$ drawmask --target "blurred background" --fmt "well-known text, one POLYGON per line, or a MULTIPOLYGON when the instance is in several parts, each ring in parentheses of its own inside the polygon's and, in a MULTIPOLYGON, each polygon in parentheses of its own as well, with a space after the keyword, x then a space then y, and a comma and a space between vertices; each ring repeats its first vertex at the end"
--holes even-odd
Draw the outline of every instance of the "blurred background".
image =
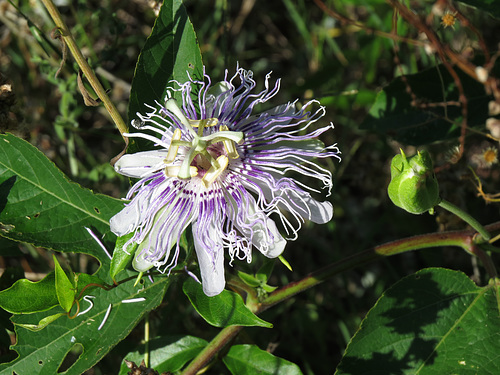
MULTIPOLYGON (((386 189, 390 178, 390 160, 402 147, 408 156, 423 148, 429 149, 434 159, 442 197, 468 211, 484 225, 498 220, 499 167, 496 159, 500 126, 490 112, 489 127, 484 120, 467 131, 461 158, 458 128, 433 141, 403 143, 389 132, 367 125, 368 115, 379 91, 401 74, 410 75, 433 68, 441 62, 436 50, 430 46, 422 30, 397 15, 390 4, 382 0, 282 0, 200 1, 188 0, 184 3, 196 31, 206 70, 214 81, 223 78, 226 68, 232 76, 237 66, 252 70, 261 88, 268 72, 272 71, 272 80, 282 78, 280 93, 271 102, 275 105, 299 99, 299 104, 314 98, 327 108, 326 122, 334 122, 335 130, 324 135, 325 144, 337 143, 342 153, 342 163, 332 160, 325 163, 334 175, 335 187, 328 199, 335 205, 335 218, 326 225, 305 224, 297 241, 288 244, 284 255, 293 268, 293 273, 277 262, 270 284, 280 286, 347 256, 381 243, 417 234, 466 228, 463 223, 440 209, 433 215, 411 215, 394 206, 387 197, 386 189), (478 177, 482 183, 483 195, 478 194, 478 177)), ((102 107, 86 107, 77 86, 77 67, 70 56, 56 79, 63 51, 59 41, 51 39, 53 23, 39 1, 0 1, 0 131, 14 133, 35 145, 74 181, 99 193, 123 198, 130 182, 115 172, 108 162, 123 149, 123 141, 102 107)), ((242 343, 253 343, 299 365, 305 374, 333 373, 347 344, 365 315, 384 290, 403 277, 425 267, 444 267, 461 270, 481 284, 484 272, 471 257, 458 249, 438 248, 400 255, 344 273, 264 313, 262 318, 275 324, 273 329, 249 328, 244 330, 237 340, 242 343)), ((124 117, 137 58, 153 26, 160 2, 133 0, 72 1, 58 0, 56 4, 88 60, 124 117)), ((402 2, 433 31, 442 45, 467 61, 482 61, 486 49, 493 57, 498 50, 499 21, 491 15, 459 3, 417 0, 402 2)), ((179 285, 170 288, 162 305, 151 314, 152 337, 188 333, 210 340, 217 332, 196 315, 179 285)), ((51 256, 46 250, 0 238, 0 268, 14 267, 34 281, 40 279, 53 268, 51 256)), ((141 325, 88 374, 117 374, 121 360, 144 337, 141 325)), ((97 263, 82 254, 62 254, 77 272, 94 270, 97 263)), ((243 271, 254 274, 265 261, 256 251, 253 263, 236 262, 226 272, 243 271)), ((9 337, 3 335, 0 354, 4 362, 15 354, 8 349, 9 337)), ((438 88, 445 90, 444 83, 437 80, 438 88)), ((10 282, 2 279, 1 290, 10 282)), ((214 373, 227 371, 221 365, 214 373)))

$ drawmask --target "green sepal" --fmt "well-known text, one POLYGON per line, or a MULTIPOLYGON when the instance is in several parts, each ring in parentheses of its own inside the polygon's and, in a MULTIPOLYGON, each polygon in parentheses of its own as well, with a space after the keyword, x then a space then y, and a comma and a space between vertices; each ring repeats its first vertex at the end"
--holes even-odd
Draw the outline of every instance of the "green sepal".
POLYGON ((27 314, 45 311, 59 305, 55 287, 55 273, 51 272, 44 278, 37 282, 33 282, 27 279, 22 279, 15 282, 11 287, 0 292, 0 307, 13 314, 27 314))
POLYGON ((136 249, 138 245, 135 243, 130 244, 125 251, 123 247, 128 240, 135 234, 130 232, 128 235, 122 236, 117 239, 111 262, 109 274, 114 282, 117 274, 122 271, 130 265, 134 256, 136 249))
POLYGON ((427 211, 433 212, 433 208, 440 203, 438 182, 434 173, 432 160, 428 152, 424 150, 409 158, 408 159, 401 149, 401 154, 396 155, 392 160, 391 165, 391 181, 388 187, 388 194, 392 202, 397 206, 413 214, 421 214, 427 211))
POLYGON ((70 311, 73 305, 75 299, 76 293, 76 288, 70 280, 65 272, 62 268, 56 258, 53 254, 53 258, 55 265, 55 287, 58 301, 60 305, 66 312, 70 311))
POLYGON ((58 314, 51 315, 41 319, 39 323, 35 325, 36 324, 24 324, 16 323, 16 326, 19 326, 29 330, 35 332, 39 331, 43 329, 51 323, 60 317, 64 315, 68 315, 65 313, 56 313, 58 314))

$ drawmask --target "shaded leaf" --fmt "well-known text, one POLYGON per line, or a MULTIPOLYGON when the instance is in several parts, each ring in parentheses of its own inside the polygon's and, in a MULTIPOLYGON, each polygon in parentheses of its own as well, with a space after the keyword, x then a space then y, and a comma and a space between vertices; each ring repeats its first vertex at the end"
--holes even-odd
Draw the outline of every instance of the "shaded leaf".
MULTIPOLYGON (((94 305, 90 311, 73 319, 61 318, 46 327, 43 332, 32 332, 19 326, 19 324, 32 324, 54 314, 55 310, 31 315, 17 315, 12 319, 16 325, 17 344, 12 348, 18 352, 19 357, 10 363, 0 364, 0 375, 25 374, 56 374, 58 369, 66 354, 75 344, 82 344, 83 352, 65 373, 70 374, 81 374, 100 360, 119 342, 124 339, 142 318, 144 314, 159 305, 172 278, 164 277, 152 284, 148 282, 134 287, 135 277, 108 291, 99 288, 94 291, 94 305), (100 331, 99 329, 110 303, 112 306, 110 314, 100 331), (144 301, 129 303, 123 301, 140 297, 144 297, 144 301)), ((137 274, 129 272, 129 277, 137 274)))
POLYGON ((77 252, 89 254, 99 259, 101 263, 108 264, 109 260, 100 247, 83 227, 88 227, 112 240, 116 237, 109 230, 109 219, 123 207, 123 202, 107 196, 96 194, 72 182, 42 153, 28 142, 9 134, 1 134, 0 142, 0 234, 10 239, 27 242, 38 246, 65 252, 77 252))
POLYGON ((58 305, 59 303, 55 287, 55 273, 51 272, 43 279, 37 282, 33 282, 26 279, 22 279, 17 281, 9 288, 0 292, 0 307, 13 314, 26 314, 48 310, 58 305))
MULTIPOLYGON (((208 344, 206 340, 191 336, 167 336, 155 338, 149 342, 149 348, 150 368, 152 368, 160 373, 167 372, 174 372, 180 370, 186 363, 192 359, 208 344)), ((135 363, 140 363, 144 358, 144 347, 139 350, 128 354, 124 358, 135 363)), ((120 370, 119 375, 127 375, 130 371, 123 361, 120 370)))
MULTIPOLYGON (((188 81, 188 74, 193 78, 202 79, 202 62, 201 55, 194 30, 181 0, 171 0, 163 3, 151 34, 148 38, 140 54, 132 83, 128 114, 129 120, 137 119, 136 112, 143 113, 150 112, 146 104, 155 106, 155 101, 164 102, 167 87, 179 87, 170 81, 175 80, 181 83, 188 81)), ((131 127, 129 131, 135 131, 131 127)), ((176 99, 181 99, 175 95, 176 99)))
MULTIPOLYGON (((458 136, 460 132, 460 126, 462 113, 461 107, 452 103, 458 101, 458 92, 453 79, 446 69, 442 65, 414 74, 406 76, 408 84, 417 99, 417 103, 412 103, 412 97, 407 91, 407 86, 399 76, 380 92, 361 128, 383 133, 405 144, 420 145, 458 136), (443 106, 445 102, 450 104, 443 106)), ((485 92, 483 85, 457 69, 457 73, 462 83, 468 102, 468 115, 467 122, 469 127, 480 126, 484 125, 488 115, 488 102, 493 98, 485 92)))
POLYGON ((190 278, 183 283, 183 290, 198 313, 210 324, 217 327, 224 327, 236 325, 243 326, 257 326, 271 328, 272 324, 264 321, 258 317, 246 307, 242 298, 239 294, 224 289, 218 296, 208 297, 203 292, 201 284, 190 278))
POLYGON ((295 364, 284 359, 277 357, 270 353, 261 349, 254 345, 233 345, 223 360, 224 363, 233 375, 251 375, 258 374, 281 375, 298 375, 302 373, 299 367, 295 364))
POLYGON ((497 18, 500 18, 500 2, 496 0, 460 0, 459 2, 466 4, 487 12, 497 18))
POLYGON ((500 362, 497 357, 500 350, 500 319, 496 296, 498 292, 498 284, 479 288, 463 273, 445 269, 432 268, 422 270, 411 276, 404 278, 384 293, 362 323, 360 328, 347 347, 346 352, 337 370, 336 375, 348 374, 500 374, 500 362))

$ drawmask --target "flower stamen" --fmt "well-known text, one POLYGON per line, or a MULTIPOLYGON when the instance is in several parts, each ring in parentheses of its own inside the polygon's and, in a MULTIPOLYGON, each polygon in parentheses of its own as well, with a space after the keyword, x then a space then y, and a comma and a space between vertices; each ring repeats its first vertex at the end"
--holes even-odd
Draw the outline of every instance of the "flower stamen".
MULTIPOLYGON (((239 155, 236 149, 235 142, 229 139, 225 139, 222 141, 229 158, 234 159, 235 159, 239 158, 239 155)), ((221 125, 219 129, 220 132, 227 131, 229 131, 228 127, 225 125, 221 125)))
POLYGON ((165 163, 168 164, 172 163, 174 161, 177 154, 179 148, 179 144, 175 141, 180 141, 182 135, 181 131, 178 127, 174 132, 170 143, 170 147, 168 149, 168 153, 165 159, 165 163))
POLYGON ((225 155, 220 155, 216 160, 219 166, 215 167, 213 163, 211 168, 205 173, 205 174, 202 179, 202 181, 203 185, 207 188, 215 181, 217 177, 219 177, 222 172, 227 168, 229 160, 225 155))

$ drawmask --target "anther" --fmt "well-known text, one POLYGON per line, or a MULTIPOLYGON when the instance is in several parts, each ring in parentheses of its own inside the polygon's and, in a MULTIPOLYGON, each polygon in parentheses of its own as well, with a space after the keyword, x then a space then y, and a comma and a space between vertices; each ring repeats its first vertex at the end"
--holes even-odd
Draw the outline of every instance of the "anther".
POLYGON ((177 144, 176 146, 174 141, 178 141, 180 140, 182 135, 181 131, 178 127, 174 132, 174 133, 171 140, 169 150, 168 148, 168 153, 166 157, 164 163, 168 164, 172 163, 174 161, 178 151, 179 147, 177 144))
MULTIPOLYGON (((165 168, 165 173, 167 177, 175 177, 184 178, 180 176, 179 175, 179 171, 180 173, 181 166, 175 166, 167 165, 165 168)), ((190 165, 189 170, 190 177, 186 178, 194 177, 198 175, 198 170, 195 166, 191 166, 190 165)))
MULTIPOLYGON (((230 159, 235 159, 239 158, 239 155, 236 148, 234 141, 229 139, 224 139, 223 142, 224 147, 230 159)), ((228 127, 225 125, 221 125, 219 129, 219 131, 229 131, 228 127)))
POLYGON ((219 163, 219 168, 217 168, 213 166, 206 172, 202 179, 202 182, 207 189, 223 171, 227 168, 229 160, 225 155, 220 155, 217 159, 218 165, 219 163))

